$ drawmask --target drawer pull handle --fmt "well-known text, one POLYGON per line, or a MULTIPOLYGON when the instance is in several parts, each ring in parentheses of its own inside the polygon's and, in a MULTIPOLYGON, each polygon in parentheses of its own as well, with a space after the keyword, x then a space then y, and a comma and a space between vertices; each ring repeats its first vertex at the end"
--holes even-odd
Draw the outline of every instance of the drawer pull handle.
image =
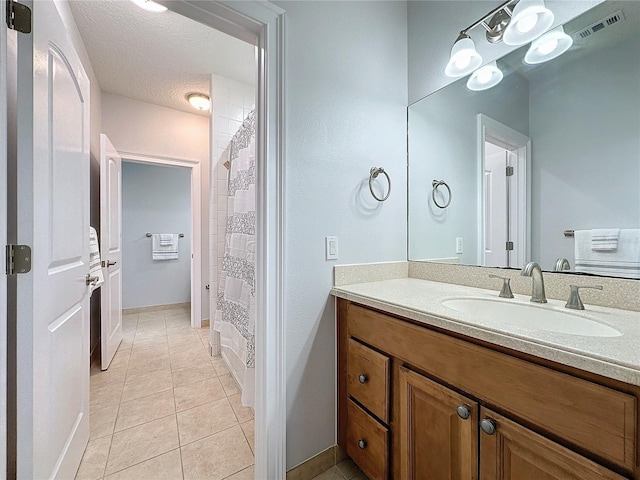
POLYGON ((465 420, 469 418, 471 414, 470 409, 465 405, 461 405, 456 408, 456 411, 458 415, 461 419, 465 420))
POLYGON ((480 426, 483 431, 484 432, 489 435, 493 435, 494 434, 496 430, 496 426, 494 421, 490 419, 484 419, 480 422, 480 426))
POLYGON ((368 377, 366 374, 360 374, 358 377, 359 383, 364 384, 368 381, 369 378, 368 377))
POLYGON ((366 449, 367 445, 367 444, 366 440, 362 439, 360 439, 359 441, 358 439, 358 444, 359 448, 363 450, 366 449))

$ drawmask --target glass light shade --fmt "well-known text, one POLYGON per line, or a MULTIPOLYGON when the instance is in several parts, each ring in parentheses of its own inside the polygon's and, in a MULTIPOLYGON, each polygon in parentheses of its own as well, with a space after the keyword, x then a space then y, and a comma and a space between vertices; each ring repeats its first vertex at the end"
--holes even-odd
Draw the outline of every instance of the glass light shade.
POLYGON ((460 77, 468 74, 475 70, 482 62, 482 58, 475 49, 475 45, 472 39, 468 37, 459 38, 452 47, 450 59, 445 69, 445 74, 450 77, 460 77))
POLYGON ((167 7, 154 2, 150 0, 130 0, 135 4, 141 8, 148 11, 155 13, 159 13, 167 11, 167 7))
POLYGON ((210 109, 210 99, 207 95, 201 94, 190 94, 186 97, 191 105, 198 110, 202 111, 206 111, 210 109))
POLYGON ((497 67, 497 63, 493 61, 473 72, 467 82, 467 88, 474 91, 480 91, 489 89, 500 83, 503 78, 503 72, 497 67))
POLYGON ((505 31, 503 38, 504 43, 508 45, 522 45, 534 40, 548 30, 553 23, 555 14, 545 7, 543 0, 521 0, 516 5, 513 11, 511 20, 505 31))
POLYGON ((524 58, 525 63, 530 64, 539 64, 556 58, 566 52, 572 46, 573 42, 572 37, 566 34, 562 26, 560 26, 541 36, 533 41, 524 58))

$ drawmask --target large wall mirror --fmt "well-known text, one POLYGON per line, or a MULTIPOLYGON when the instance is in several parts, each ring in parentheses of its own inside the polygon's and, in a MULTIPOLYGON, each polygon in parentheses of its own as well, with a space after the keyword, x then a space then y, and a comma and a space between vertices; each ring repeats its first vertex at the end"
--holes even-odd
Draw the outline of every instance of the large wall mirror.
MULTIPOLYGON (((640 1, 606 1, 566 23, 562 28, 574 40, 570 49, 552 60, 534 64, 525 62, 528 44, 497 60, 495 65, 504 75, 496 86, 481 90, 466 77, 409 106, 409 182, 408 259, 416 261, 435 261, 487 266, 520 268, 529 261, 537 261, 545 271, 555 270, 558 259, 567 258, 571 271, 640 279, 640 1)), ((477 79, 483 89, 493 76, 477 79)))

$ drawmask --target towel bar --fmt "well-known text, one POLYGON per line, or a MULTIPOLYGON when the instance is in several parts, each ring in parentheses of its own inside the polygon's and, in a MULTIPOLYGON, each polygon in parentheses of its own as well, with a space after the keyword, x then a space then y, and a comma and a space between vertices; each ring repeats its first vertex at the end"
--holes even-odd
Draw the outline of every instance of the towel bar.
POLYGON ((574 237, 574 230, 564 230, 563 234, 564 234, 565 237, 574 237))
MULTIPOLYGON (((146 235, 146 237, 152 237, 152 233, 147 232, 146 235)), ((186 234, 180 233, 179 236, 181 238, 183 238, 185 235, 186 234)))

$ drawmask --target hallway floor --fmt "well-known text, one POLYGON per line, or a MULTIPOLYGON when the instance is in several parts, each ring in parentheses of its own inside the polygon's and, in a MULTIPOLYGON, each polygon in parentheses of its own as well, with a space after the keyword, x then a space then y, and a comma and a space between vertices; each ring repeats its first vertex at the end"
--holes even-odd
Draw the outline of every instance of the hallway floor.
POLYGON ((189 312, 183 308, 122 316, 124 339, 109 369, 103 372, 92 368, 90 402, 90 437, 76 480, 151 480, 208 479, 253 480, 253 452, 254 424, 252 409, 241 406, 239 388, 220 357, 210 357, 208 350, 209 326, 198 330, 190 328, 189 312))

